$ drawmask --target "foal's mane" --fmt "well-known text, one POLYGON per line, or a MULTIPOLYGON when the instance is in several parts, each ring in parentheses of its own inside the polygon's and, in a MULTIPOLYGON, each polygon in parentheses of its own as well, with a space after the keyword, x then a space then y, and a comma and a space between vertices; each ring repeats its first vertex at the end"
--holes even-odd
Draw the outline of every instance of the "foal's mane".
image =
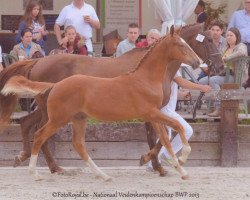
POLYGON ((133 73, 139 69, 142 65, 145 60, 155 47, 158 46, 159 43, 167 37, 167 35, 164 35, 166 36, 160 38, 160 39, 151 45, 147 47, 143 48, 147 50, 145 54, 143 56, 138 62, 135 68, 135 69, 132 70, 126 73, 127 74, 133 73))

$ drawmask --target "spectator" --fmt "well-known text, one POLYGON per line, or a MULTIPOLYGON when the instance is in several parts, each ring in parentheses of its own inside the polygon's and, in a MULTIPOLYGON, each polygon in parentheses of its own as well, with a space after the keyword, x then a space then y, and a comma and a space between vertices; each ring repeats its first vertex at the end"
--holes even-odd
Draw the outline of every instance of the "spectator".
POLYGON ((18 44, 14 46, 14 47, 10 54, 17 58, 18 60, 29 59, 33 58, 34 57, 41 57, 43 56, 43 52, 39 44, 32 42, 32 30, 28 28, 25 28, 21 33, 21 43, 18 44))
POLYGON ((198 23, 202 23, 207 21, 208 17, 206 12, 204 11, 205 9, 205 4, 203 0, 199 0, 199 1, 194 11, 194 12, 197 16, 196 22, 198 23))
POLYGON ((22 20, 19 27, 18 32, 16 39, 18 43, 21 42, 21 32, 26 28, 28 28, 32 30, 32 41, 40 45, 43 51, 43 55, 45 55, 44 44, 45 46, 45 40, 47 39, 47 35, 48 33, 46 30, 45 25, 45 21, 42 12, 42 6, 38 0, 30 0, 26 7, 25 12, 22 18, 22 20))
MULTIPOLYGON (((226 35, 226 39, 227 43, 223 50, 223 54, 222 58, 225 62, 230 59, 235 57, 242 56, 247 56, 247 49, 246 45, 240 42, 241 40, 241 36, 239 30, 236 28, 231 28, 227 31, 226 35)), ((219 75, 218 75, 211 77, 209 82, 210 86, 214 89, 219 90, 221 85, 225 82, 225 72, 224 68, 220 70, 219 75)), ((216 108, 214 112, 207 114, 210 116, 215 117, 220 115, 219 103, 215 101, 215 108, 216 108)), ((229 82, 233 82, 234 80, 234 66, 228 66, 230 67, 230 71, 229 82)), ((208 84, 208 77, 205 77, 201 79, 199 81, 200 84, 208 84)), ((243 73, 243 81, 247 81, 247 68, 243 73)))
POLYGON ((100 29, 100 23, 96 13, 93 7, 85 2, 84 0, 73 0, 73 2, 69 5, 65 6, 60 13, 55 23, 54 28, 55 33, 60 47, 63 43, 60 31, 60 26, 68 27, 69 25, 73 25, 76 29, 77 33, 79 33, 83 38, 84 36, 85 40, 88 52, 88 55, 93 55, 93 48, 91 39, 92 37, 92 28, 100 29))
POLYGON ((3 69, 2 60, 2 49, 0 45, 0 73, 3 69))
MULTIPOLYGON (((211 35, 213 42, 217 47, 218 51, 222 54, 223 54, 223 49, 225 48, 226 44, 226 39, 222 36, 223 32, 223 24, 217 20, 212 22, 210 27, 211 35)), ((202 78, 206 77, 208 73, 208 68, 203 66, 202 71, 199 75, 198 79, 197 79, 198 81, 202 78)), ((210 72, 210 76, 215 75, 216 75, 215 72, 220 70, 216 69, 210 72)))
POLYGON ((139 34, 139 28, 137 23, 132 23, 128 25, 128 27, 127 38, 119 43, 117 47, 117 49, 115 55, 116 57, 120 56, 126 52, 136 47, 135 45, 137 38, 138 40, 139 34))
POLYGON ((147 35, 146 40, 144 40, 140 42, 137 43, 136 46, 137 47, 139 48, 146 47, 152 44, 156 41, 159 40, 159 39, 161 36, 160 32, 156 29, 153 29, 149 30, 149 31, 147 35))
MULTIPOLYGON (((229 30, 232 26, 233 27, 237 28, 240 32, 241 36, 241 42, 245 43, 247 45, 248 55, 249 57, 250 55, 250 0, 245 0, 244 3, 245 8, 243 10, 239 10, 234 12, 232 17, 229 23, 228 28, 229 30)), ((249 78, 246 82, 245 87, 250 87, 250 80, 249 78)), ((248 71, 248 75, 250 78, 250 67, 249 65, 248 71)))
MULTIPOLYGON (((62 52, 67 53, 83 55, 87 55, 87 49, 85 43, 85 39, 78 34, 74 26, 71 25, 65 28, 64 38, 63 36, 62 41, 63 42, 59 49, 58 53, 62 52)), ((49 54, 56 54, 56 50, 52 50, 53 51, 49 54)))

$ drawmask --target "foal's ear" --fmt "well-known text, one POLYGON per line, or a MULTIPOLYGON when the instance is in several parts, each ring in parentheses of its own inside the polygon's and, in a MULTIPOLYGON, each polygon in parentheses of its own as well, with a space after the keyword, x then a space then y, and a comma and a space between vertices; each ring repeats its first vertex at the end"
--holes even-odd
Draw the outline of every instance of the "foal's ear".
POLYGON ((172 25, 170 29, 170 33, 172 37, 173 36, 175 31, 174 29, 174 25, 172 25))
POLYGON ((183 26, 177 26, 179 27, 175 28, 175 33, 178 35, 180 35, 182 27, 183 26))

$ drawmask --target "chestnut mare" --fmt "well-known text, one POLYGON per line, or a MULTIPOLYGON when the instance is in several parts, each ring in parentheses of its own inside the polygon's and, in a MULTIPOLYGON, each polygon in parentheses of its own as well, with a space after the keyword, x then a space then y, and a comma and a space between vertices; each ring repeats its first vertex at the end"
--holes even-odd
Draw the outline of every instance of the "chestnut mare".
POLYGON ((29 166, 30 173, 34 175, 35 180, 42 179, 37 171, 36 166, 38 154, 43 144, 61 127, 72 121, 73 131, 72 142, 75 149, 80 156, 96 174, 106 180, 112 179, 97 167, 88 154, 85 144, 85 135, 86 121, 87 117, 92 117, 99 120, 106 121, 115 121, 136 118, 151 122, 156 130, 161 142, 169 152, 175 168, 180 174, 182 179, 188 179, 188 174, 179 163, 179 159, 182 163, 185 163, 191 150, 185 135, 182 125, 176 120, 164 115, 160 110, 164 98, 163 91, 163 84, 167 85, 167 93, 170 93, 170 84, 180 65, 167 65, 171 62, 185 63, 189 64, 195 68, 199 67, 200 62, 199 58, 187 44, 184 40, 174 33, 173 25, 169 34, 161 39, 149 48, 135 69, 123 75, 113 78, 101 78, 82 75, 75 75, 56 83, 37 82, 33 82, 21 76, 12 77, 5 85, 1 92, 3 94, 31 94, 35 95, 43 93, 47 90, 51 90, 47 100, 47 106, 48 120, 46 124, 38 130, 35 134, 29 166), (182 154, 178 159, 173 151, 164 126, 164 125, 170 126, 179 133, 183 144, 182 154))
MULTIPOLYGON (((50 82, 57 82, 65 78, 75 74, 82 74, 100 77, 115 77, 135 68, 136 64, 142 57, 145 53, 147 49, 135 49, 130 51, 118 58, 93 58, 68 54, 63 54, 50 56, 37 60, 29 60, 15 63, 4 70, 0 75, 0 89, 2 89, 7 80, 14 75, 22 75, 32 80, 50 82)), ((209 62, 211 61, 215 64, 221 65, 222 61, 220 56, 211 56, 219 53, 216 47, 212 42, 211 38, 208 32, 203 32, 203 24, 194 24, 182 28, 181 35, 187 42, 203 60, 209 62), (198 33, 202 34, 206 36, 203 42, 196 41, 196 37, 198 33)), ((21 126, 24 145, 23 149, 17 157, 16 155, 14 167, 18 165, 30 157, 30 147, 29 132, 32 128, 32 126, 36 126, 41 127, 47 121, 46 104, 48 92, 46 94, 36 98, 38 102, 38 109, 27 116, 21 119, 21 126)), ((0 95, 0 109, 1 113, 0 124, 2 124, 9 120, 11 114, 15 107, 17 99, 16 95, 10 95, 6 96, 0 95)), ((51 172, 62 172, 61 168, 57 166, 46 145, 43 145, 42 149, 51 172)), ((163 107, 168 102, 168 98, 163 104, 163 107)), ((158 170, 162 169, 159 165, 158 170)))

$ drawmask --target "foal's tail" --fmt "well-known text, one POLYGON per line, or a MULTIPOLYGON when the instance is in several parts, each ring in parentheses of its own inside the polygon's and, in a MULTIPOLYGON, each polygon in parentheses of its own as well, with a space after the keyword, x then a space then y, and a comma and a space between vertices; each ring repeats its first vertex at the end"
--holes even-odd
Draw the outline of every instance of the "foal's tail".
POLYGON ((45 92, 49 89, 53 87, 54 83, 41 82, 31 81, 22 76, 15 76, 11 78, 10 78, 5 85, 1 91, 2 94, 6 96, 7 95, 11 94, 15 94, 23 96, 36 96, 37 94, 41 94, 45 92))

